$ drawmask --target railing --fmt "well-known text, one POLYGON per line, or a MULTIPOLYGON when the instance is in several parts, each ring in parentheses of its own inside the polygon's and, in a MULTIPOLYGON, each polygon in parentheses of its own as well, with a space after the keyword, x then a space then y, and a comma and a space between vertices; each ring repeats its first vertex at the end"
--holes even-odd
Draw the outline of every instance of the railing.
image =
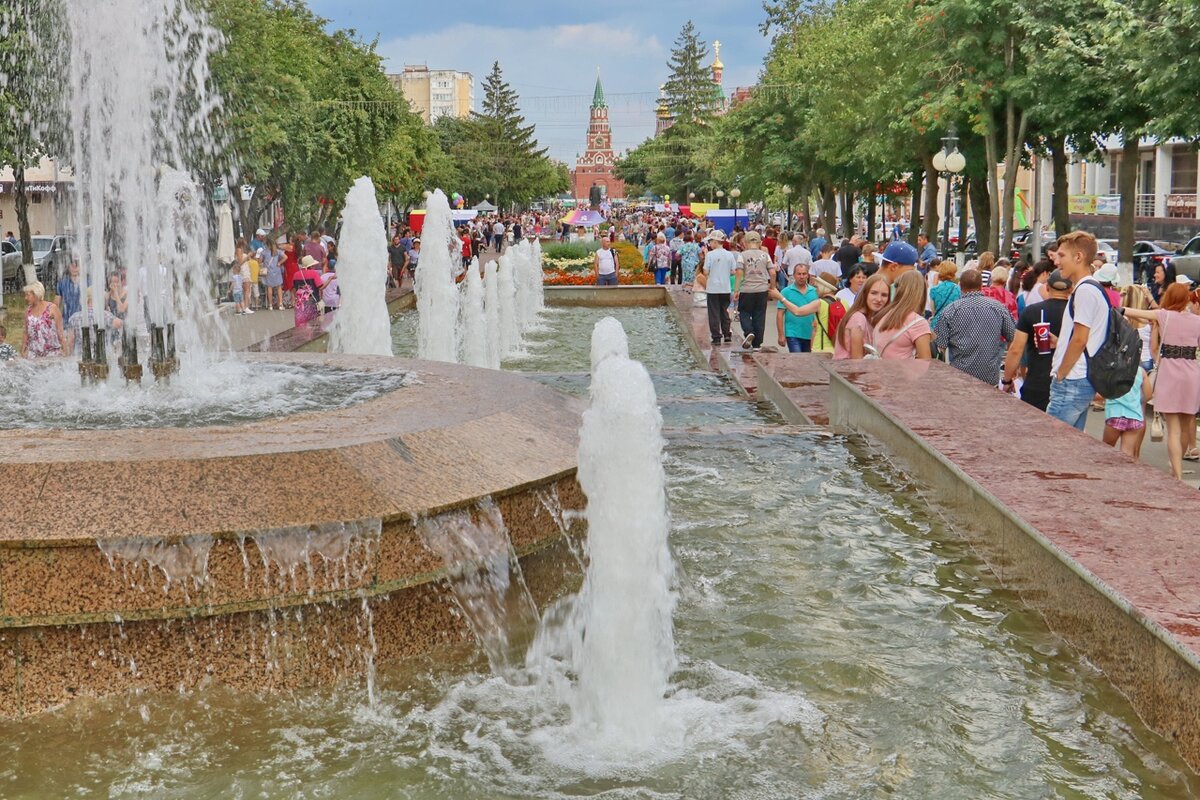
POLYGON ((1135 216, 1143 216, 1141 217, 1155 216, 1155 206, 1156 194, 1139 194, 1135 196, 1135 216))

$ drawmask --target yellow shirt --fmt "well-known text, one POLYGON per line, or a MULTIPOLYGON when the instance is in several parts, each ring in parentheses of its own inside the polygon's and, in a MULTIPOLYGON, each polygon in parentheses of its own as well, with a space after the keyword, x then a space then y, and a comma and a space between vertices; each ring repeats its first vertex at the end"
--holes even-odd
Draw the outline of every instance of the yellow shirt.
POLYGON ((250 279, 251 283, 257 283, 259 279, 260 269, 260 264, 258 260, 254 258, 250 258, 247 263, 250 271, 250 279))
MULTIPOLYGON (((829 303, 823 299, 817 311, 817 323, 814 327, 814 334, 812 340, 812 352, 834 352, 834 342, 830 336, 826 335, 829 325, 829 303)), ((834 302, 841 303, 848 312, 848 307, 843 301, 836 298, 832 298, 834 302)), ((846 321, 845 315, 842 321, 846 321)), ((830 333, 836 335, 834 331, 830 333)))

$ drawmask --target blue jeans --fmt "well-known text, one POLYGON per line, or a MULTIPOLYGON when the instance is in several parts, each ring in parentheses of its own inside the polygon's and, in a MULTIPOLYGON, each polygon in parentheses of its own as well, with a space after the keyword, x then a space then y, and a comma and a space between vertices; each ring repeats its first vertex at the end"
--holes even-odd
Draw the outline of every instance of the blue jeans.
POLYGON ((1049 403, 1046 410, 1048 414, 1080 430, 1084 430, 1090 406, 1096 392, 1086 377, 1078 379, 1062 381, 1055 380, 1051 382, 1049 403))
POLYGON ((665 285, 669 268, 657 268, 654 270, 655 278, 655 283, 658 285, 665 285))
POLYGON ((787 336, 786 341, 789 353, 808 353, 812 352, 812 342, 811 338, 792 337, 787 336))
POLYGON ((597 275, 596 284, 598 286, 618 286, 618 277, 616 272, 597 275))

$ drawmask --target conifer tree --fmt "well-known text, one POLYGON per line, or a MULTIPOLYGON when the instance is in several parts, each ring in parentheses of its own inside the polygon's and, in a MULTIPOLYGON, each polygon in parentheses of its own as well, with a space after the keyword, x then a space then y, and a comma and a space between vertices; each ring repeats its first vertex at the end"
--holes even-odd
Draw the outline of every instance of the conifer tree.
POLYGON ((704 118, 716 105, 717 95, 711 74, 705 64, 709 51, 706 43, 699 40, 693 22, 689 20, 682 28, 676 40, 668 62, 670 73, 663 90, 663 95, 676 124, 694 122, 704 118))
POLYGON ((504 79, 498 62, 494 62, 492 70, 484 81, 483 111, 473 113, 473 119, 477 124, 480 141, 478 151, 493 177, 494 195, 498 206, 501 198, 505 201, 521 201, 529 199, 535 177, 541 175, 547 149, 539 147, 534 135, 534 125, 525 125, 525 118, 519 113, 519 97, 504 79))

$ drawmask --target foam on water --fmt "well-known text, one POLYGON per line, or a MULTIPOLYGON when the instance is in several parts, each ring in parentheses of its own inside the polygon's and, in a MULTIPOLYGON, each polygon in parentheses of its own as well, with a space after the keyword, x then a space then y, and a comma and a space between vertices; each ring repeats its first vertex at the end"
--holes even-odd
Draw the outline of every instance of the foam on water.
POLYGON ((387 280, 388 260, 386 233, 378 209, 375 188, 370 178, 364 176, 357 180, 347 195, 338 247, 339 257, 336 268, 341 301, 331 333, 330 352, 348 354, 392 356, 390 320, 383 290, 387 280))
POLYGON ((441 189, 436 189, 427 199, 425 219, 422 230, 422 252, 420 266, 416 272, 415 287, 419 317, 418 336, 418 358, 455 363, 458 358, 458 340, 457 329, 459 296, 455 282, 457 271, 458 245, 454 237, 453 221, 448 199, 441 189))
POLYGON ((410 373, 399 369, 362 371, 314 365, 260 363, 226 360, 214 362, 206 370, 189 370, 173 377, 169 383, 148 383, 140 387, 129 387, 115 370, 106 382, 80 390, 77 365, 64 361, 50 364, 16 360, 0 371, 0 397, 20 398, 19 402, 0 403, 0 429, 42 429, 49 428, 92 429, 194 427, 261 421, 295 413, 325 411, 352 406, 403 388, 417 379, 410 373))

